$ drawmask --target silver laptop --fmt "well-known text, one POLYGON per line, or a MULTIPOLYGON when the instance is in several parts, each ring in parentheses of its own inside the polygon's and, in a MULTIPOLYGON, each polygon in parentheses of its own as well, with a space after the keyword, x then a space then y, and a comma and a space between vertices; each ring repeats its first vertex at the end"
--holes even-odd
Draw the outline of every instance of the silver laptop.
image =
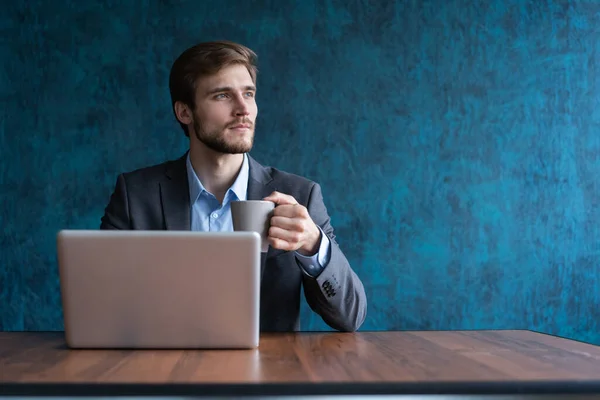
POLYGON ((63 230, 57 234, 57 247, 66 341, 71 348, 256 348, 259 341, 260 254, 260 235, 253 232, 225 232, 143 231, 63 230))

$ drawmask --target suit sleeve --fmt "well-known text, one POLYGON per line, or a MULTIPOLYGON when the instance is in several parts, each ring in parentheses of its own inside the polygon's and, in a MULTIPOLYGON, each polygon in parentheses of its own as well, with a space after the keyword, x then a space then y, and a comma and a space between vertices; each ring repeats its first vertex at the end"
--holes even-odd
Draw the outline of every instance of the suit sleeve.
POLYGON ((348 261, 336 242, 333 228, 330 223, 330 219, 323 201, 321 189, 318 184, 313 184, 307 208, 314 222, 318 225, 330 240, 330 258, 328 263, 320 274, 315 279, 305 272, 303 276, 303 285, 307 302, 312 310, 321 316, 324 321, 332 328, 341 331, 355 332, 365 320, 367 308, 367 301, 365 291, 362 283, 350 266, 348 261))
POLYGON ((109 202, 105 209, 104 215, 101 219, 100 229, 105 230, 124 230, 131 229, 130 225, 128 196, 127 191, 125 178, 123 174, 120 174, 117 179, 116 185, 109 202))

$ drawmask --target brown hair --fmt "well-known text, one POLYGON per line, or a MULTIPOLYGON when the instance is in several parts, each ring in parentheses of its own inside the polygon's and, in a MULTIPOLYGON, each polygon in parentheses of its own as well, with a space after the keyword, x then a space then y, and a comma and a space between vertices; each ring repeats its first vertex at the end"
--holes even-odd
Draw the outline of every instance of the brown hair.
MULTIPOLYGON (((216 73, 224 67, 236 64, 244 65, 248 70, 255 85, 256 84, 257 68, 257 56, 252 50, 242 45, 228 41, 203 42, 186 50, 176 59, 170 71, 169 84, 173 110, 175 112, 174 106, 177 101, 183 102, 193 110, 195 109, 195 91, 198 78, 216 73)), ((189 136, 186 125, 180 123, 185 135, 189 136)))

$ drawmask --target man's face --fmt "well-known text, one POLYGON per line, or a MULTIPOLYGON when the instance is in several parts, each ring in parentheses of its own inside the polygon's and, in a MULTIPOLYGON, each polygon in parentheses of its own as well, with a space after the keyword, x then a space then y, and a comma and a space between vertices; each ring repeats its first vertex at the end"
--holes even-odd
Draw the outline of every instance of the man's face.
POLYGON ((255 99, 256 88, 246 67, 242 65, 233 65, 222 69, 217 74, 199 79, 196 88, 196 107, 193 111, 193 128, 194 132, 190 132, 190 136, 194 135, 201 142, 216 152, 228 154, 235 154, 249 152, 253 144, 255 122, 258 110, 255 99))

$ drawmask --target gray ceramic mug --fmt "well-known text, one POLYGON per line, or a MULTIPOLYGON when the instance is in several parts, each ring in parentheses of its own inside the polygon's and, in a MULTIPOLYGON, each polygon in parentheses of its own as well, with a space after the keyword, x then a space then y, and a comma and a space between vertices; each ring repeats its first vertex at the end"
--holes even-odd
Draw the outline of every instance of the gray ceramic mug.
POLYGON ((269 247, 268 238, 268 232, 270 225, 270 220, 276 204, 270 201, 254 200, 248 200, 244 201, 235 201, 231 202, 231 212, 234 231, 253 231, 259 233, 261 237, 261 252, 267 252, 269 247))

